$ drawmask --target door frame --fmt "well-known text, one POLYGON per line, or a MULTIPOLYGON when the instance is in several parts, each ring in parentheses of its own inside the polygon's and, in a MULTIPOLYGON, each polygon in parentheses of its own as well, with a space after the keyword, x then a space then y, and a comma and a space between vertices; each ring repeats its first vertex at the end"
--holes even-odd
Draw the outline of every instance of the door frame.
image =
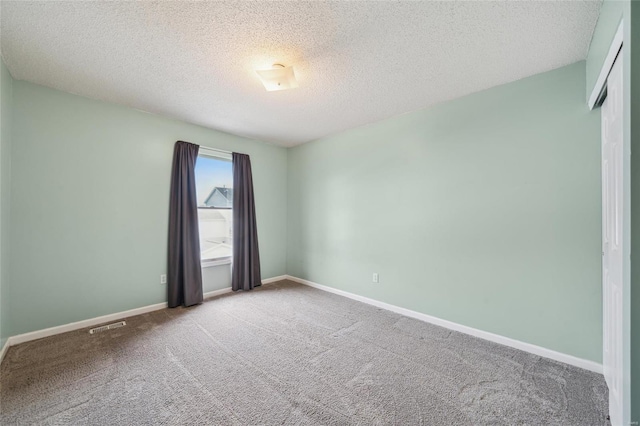
MULTIPOLYGON (((624 136, 623 157, 623 192, 622 207, 623 217, 622 228, 623 276, 622 286, 623 294, 622 315, 623 321, 622 351, 623 359, 621 375, 623 384, 622 397, 622 412, 617 417, 622 420, 622 425, 630 424, 631 418, 630 383, 630 306, 629 302, 631 250, 630 243, 630 219, 631 215, 630 204, 631 199, 630 184, 630 145, 624 136)), ((618 55, 623 50, 624 30, 624 24, 621 20, 613 39, 595 84, 587 101, 589 109, 593 110, 600 106, 606 97, 607 79, 618 55)), ((625 83, 623 91, 629 90, 626 84, 628 80, 625 75, 628 71, 628 66, 623 69, 623 79, 625 83)), ((623 133, 627 131, 628 124, 623 117, 623 133)), ((628 54, 625 55, 624 61, 629 61, 628 54)), ((625 103, 625 108, 629 106, 625 103)))
POLYGON ((610 47, 590 96, 588 102, 589 109, 592 110, 601 105, 605 97, 606 91, 607 79, 617 57, 623 46, 624 30, 623 20, 621 20, 610 46, 610 47))

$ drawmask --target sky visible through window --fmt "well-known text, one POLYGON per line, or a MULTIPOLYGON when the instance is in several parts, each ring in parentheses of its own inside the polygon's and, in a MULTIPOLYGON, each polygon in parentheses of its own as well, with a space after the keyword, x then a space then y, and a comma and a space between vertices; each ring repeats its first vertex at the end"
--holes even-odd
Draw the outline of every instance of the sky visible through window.
POLYGON ((199 206, 203 205, 207 197, 215 186, 231 188, 233 186, 232 163, 231 161, 202 156, 198 156, 195 169, 197 200, 199 206))
POLYGON ((228 208, 233 202, 226 197, 232 197, 232 191, 224 190, 217 190, 206 203, 215 188, 233 188, 232 161, 202 156, 198 156, 195 169, 197 200, 198 206, 203 208, 198 208, 201 260, 214 260, 224 258, 229 258, 232 254, 232 210, 228 208), (226 208, 209 208, 211 207, 228 207, 226 208))

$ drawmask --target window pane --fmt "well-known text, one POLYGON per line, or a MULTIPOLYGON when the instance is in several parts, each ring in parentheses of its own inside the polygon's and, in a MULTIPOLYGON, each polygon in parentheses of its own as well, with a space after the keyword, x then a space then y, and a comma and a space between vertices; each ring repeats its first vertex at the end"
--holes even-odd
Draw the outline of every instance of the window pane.
POLYGON ((198 156, 195 171, 198 206, 201 256, 201 260, 230 257, 232 253, 232 212, 233 188, 232 163, 227 160, 203 156, 198 156))
POLYGON ((218 196, 220 191, 215 191, 217 194, 213 194, 215 187, 225 193, 225 197, 228 201, 229 205, 224 207, 231 207, 232 199, 232 190, 233 184, 232 165, 231 161, 210 157, 202 156, 198 156, 196 163, 195 172, 198 206, 202 207, 213 203, 213 198, 209 200, 212 195, 219 201, 221 200, 218 196))

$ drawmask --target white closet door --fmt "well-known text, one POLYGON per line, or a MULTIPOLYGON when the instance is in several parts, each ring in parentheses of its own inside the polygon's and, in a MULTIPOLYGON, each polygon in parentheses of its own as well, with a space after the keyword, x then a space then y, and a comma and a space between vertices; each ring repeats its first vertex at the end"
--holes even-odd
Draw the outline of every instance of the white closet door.
POLYGON ((622 290, 623 278, 623 248, 622 243, 623 207, 623 167, 624 161, 623 138, 623 59, 621 51, 614 64, 607 81, 607 96, 602 106, 601 114, 602 126, 602 210, 603 299, 603 359, 604 375, 609 388, 609 409, 612 426, 622 425, 623 384, 622 380, 623 364, 623 294, 622 290))

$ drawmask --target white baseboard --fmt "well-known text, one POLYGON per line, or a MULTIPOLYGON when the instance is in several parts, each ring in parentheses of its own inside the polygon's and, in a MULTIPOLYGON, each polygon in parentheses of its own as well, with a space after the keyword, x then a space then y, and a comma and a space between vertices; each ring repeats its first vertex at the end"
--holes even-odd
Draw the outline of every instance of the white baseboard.
POLYGON ((603 373, 603 369, 602 364, 580 358, 528 343, 520 341, 485 331, 466 326, 418 312, 386 303, 348 292, 323 285, 310 281, 292 276, 287 275, 286 279, 302 284, 339 295, 397 313, 409 317, 487 340, 534 354, 543 357, 547 358, 601 374, 603 373))
MULTIPOLYGON (((35 331, 9 337, 0 351, 0 363, 1 363, 9 347, 26 342, 81 329, 109 322, 113 322, 134 316, 143 314, 167 308, 167 302, 163 302, 138 308, 79 321, 35 331)), ((227 287, 222 289, 207 292, 203 294, 204 299, 215 297, 232 291, 231 287, 227 287)), ((263 279, 261 284, 267 284, 286 279, 286 275, 263 279)))
MULTIPOLYGON (((497 343, 501 344, 591 371, 602 374, 602 365, 598 363, 499 335, 459 324, 421 313, 327 286, 289 275, 282 275, 262 280, 262 284, 268 284, 286 279, 365 303, 403 315, 497 343)), ((139 308, 80 321, 36 331, 9 337, 0 351, 0 364, 10 346, 58 334, 118 320, 166 308, 168 303, 164 302, 139 308)), ((203 298, 207 299, 231 292, 231 287, 220 289, 205 293, 203 298)))
POLYGON ((142 314, 162 309, 167 307, 167 303, 165 302, 120 312, 66 324, 26 333, 9 337, 7 342, 9 347, 26 342, 84 328, 115 321, 142 314))
POLYGON ((9 343, 8 339, 7 339, 2 347, 1 349, 0 347, 0 365, 5 355, 9 347, 9 343))
POLYGON ((288 278, 288 275, 280 275, 282 276, 278 276, 270 278, 265 279, 261 281, 263 285, 265 284, 269 284, 275 282, 284 280, 288 278))
POLYGON ((215 297, 224 294, 232 292, 232 291, 231 287, 225 287, 225 288, 203 293, 203 299, 207 299, 215 297))

